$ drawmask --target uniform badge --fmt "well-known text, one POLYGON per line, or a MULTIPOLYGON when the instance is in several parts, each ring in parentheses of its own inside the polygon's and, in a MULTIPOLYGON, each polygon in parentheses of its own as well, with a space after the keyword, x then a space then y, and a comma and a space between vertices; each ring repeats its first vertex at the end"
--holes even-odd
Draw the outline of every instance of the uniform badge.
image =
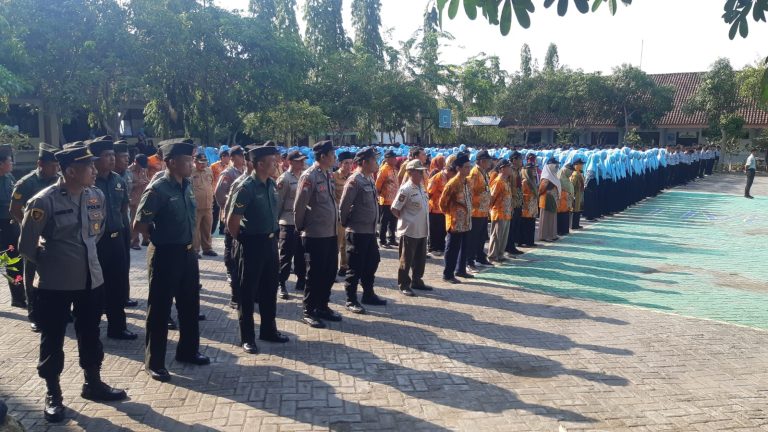
POLYGON ((18 193, 14 193, 13 196, 14 199, 18 200, 22 199, 22 194, 17 192, 18 193))
POLYGON ((33 221, 38 222, 43 219, 43 218, 45 214, 43 210, 38 208, 34 208, 30 210, 30 215, 33 221))
POLYGON ((117 182, 116 187, 117 190, 121 190, 122 188, 122 183, 118 183, 117 182))
POLYGON ((94 230, 97 231, 99 230, 100 225, 97 221, 97 223, 94 223, 94 230))
POLYGON ((398 199, 398 201, 403 202, 404 202, 406 197, 404 195, 400 195, 398 199))

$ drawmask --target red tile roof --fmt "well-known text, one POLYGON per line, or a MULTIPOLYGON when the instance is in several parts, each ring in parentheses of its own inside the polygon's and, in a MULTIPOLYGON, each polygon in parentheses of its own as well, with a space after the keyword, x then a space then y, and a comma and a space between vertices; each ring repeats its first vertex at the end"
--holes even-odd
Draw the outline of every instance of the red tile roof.
MULTIPOLYGON (((657 124, 657 128, 707 128, 706 116, 701 112, 687 114, 683 112, 683 106, 698 90, 705 72, 649 74, 658 84, 670 86, 676 89, 673 102, 673 108, 657 124)), ((759 108, 754 100, 743 100, 743 106, 736 111, 745 119, 745 128, 761 128, 768 127, 768 111, 759 108)), ((540 113, 531 123, 531 127, 548 128, 559 128, 558 120, 549 113, 540 113)), ((589 128, 611 128, 616 127, 609 120, 589 120, 582 122, 582 127, 589 128)), ((506 115, 499 126, 513 126, 520 123, 506 115)))

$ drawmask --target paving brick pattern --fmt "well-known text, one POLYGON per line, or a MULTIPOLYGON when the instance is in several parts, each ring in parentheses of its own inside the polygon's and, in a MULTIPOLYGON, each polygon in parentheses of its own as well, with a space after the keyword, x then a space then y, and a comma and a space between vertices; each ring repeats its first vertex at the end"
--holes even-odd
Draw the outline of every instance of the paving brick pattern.
MULTIPOLYGON (((103 374, 109 383, 127 388, 131 400, 112 404, 93 403, 78 397, 82 380, 72 328, 67 332, 65 369, 61 379, 69 412, 64 423, 50 427, 41 417, 44 385, 35 372, 39 336, 30 332, 22 311, 10 308, 7 290, 0 292, 0 394, 27 429, 38 431, 242 431, 468 430, 472 431, 671 430, 768 430, 768 335, 753 301, 763 301, 766 249, 761 247, 763 219, 766 202, 759 198, 748 205, 721 195, 706 195, 754 221, 731 224, 729 230, 702 218, 680 221, 676 202, 700 202, 699 189, 738 194, 742 178, 719 176, 643 204, 621 216, 608 219, 550 247, 541 248, 501 270, 489 270, 474 282, 450 287, 440 282, 440 262, 430 260, 426 279, 436 290, 410 299, 397 293, 395 251, 384 251, 376 289, 391 302, 357 317, 342 310, 343 291, 338 283, 331 300, 345 319, 326 330, 311 329, 299 323, 299 298, 279 302, 278 327, 293 338, 287 345, 258 344, 262 354, 248 356, 238 349, 236 315, 228 306, 229 297, 221 259, 201 259, 203 286, 201 302, 208 319, 201 324, 203 352, 214 359, 212 366, 197 367, 168 362, 174 379, 169 383, 152 382, 142 370, 143 343, 104 340, 106 355, 103 374), (560 265, 543 269, 537 287, 527 275, 539 263, 560 265), (751 316, 739 321, 740 313, 713 313, 735 309, 751 316), (692 228, 676 228, 666 217, 692 228), (645 233, 656 233, 655 243, 645 239, 645 233), (683 308, 689 302, 695 302, 694 312, 683 308), (717 285, 719 275, 729 283, 717 285)), ((133 298, 147 298, 144 251, 132 253, 133 298)), ((143 335, 145 300, 129 313, 129 327, 143 335)), ((759 177, 753 193, 758 196, 768 193, 767 181, 759 177)), ((697 208, 718 216, 723 210, 702 201, 697 208)), ((177 334, 172 331, 168 358, 172 360, 177 334)))

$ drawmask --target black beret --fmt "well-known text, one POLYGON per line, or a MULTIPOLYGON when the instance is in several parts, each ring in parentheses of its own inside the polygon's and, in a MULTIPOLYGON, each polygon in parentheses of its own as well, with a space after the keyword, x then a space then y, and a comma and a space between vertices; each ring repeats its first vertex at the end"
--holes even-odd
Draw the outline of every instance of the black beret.
POLYGON ((355 155, 355 154, 349 151, 344 151, 340 153, 339 152, 338 158, 339 162, 346 160, 354 159, 355 155))
POLYGON ((482 150, 477 153, 476 158, 477 161, 483 160, 492 159, 492 158, 487 150, 482 150))
POLYGON ((520 152, 516 151, 513 151, 509 158, 510 161, 522 158, 522 154, 520 152))
POLYGON ((127 141, 124 140, 114 141, 113 148, 115 153, 127 153, 129 152, 128 147, 129 147, 127 141))
POLYGON ((299 161, 304 160, 307 158, 304 154, 297 150, 293 150, 287 154, 287 159, 290 161, 299 161))
POLYGON ((12 157, 13 153, 13 148, 11 144, 2 144, 4 145, 0 145, 0 159, 5 159, 8 157, 12 157))
POLYGON ((240 146, 234 146, 230 148, 229 152, 230 156, 243 155, 245 154, 245 150, 240 146))
POLYGON ((355 155, 354 160, 358 162, 364 161, 376 156, 377 156, 377 152, 375 148, 371 146, 362 149, 358 151, 355 155))
POLYGON ((273 155, 279 154, 279 152, 275 146, 264 145, 262 146, 258 146, 248 151, 248 157, 251 162, 256 162, 263 157, 273 155))
POLYGON ((395 154, 394 150, 389 150, 384 153, 384 158, 392 158, 397 157, 396 152, 395 154))
POLYGON ((335 150, 332 141, 328 140, 318 142, 313 145, 312 149, 315 154, 321 154, 319 155, 325 154, 331 151, 335 150))
POLYGON ((453 165, 455 168, 459 168, 463 166, 465 163, 470 162, 469 156, 465 153, 461 152, 463 153, 457 153, 455 161, 454 159, 453 165))
POLYGON ((109 150, 113 150, 113 146, 114 142, 112 137, 108 135, 100 137, 89 140, 84 143, 95 156, 99 156, 101 152, 109 150))
POLYGON ((93 154, 88 147, 80 145, 81 146, 71 146, 55 153, 55 157, 63 169, 74 163, 89 163, 97 159, 93 154))
POLYGON ((546 164, 555 164, 559 165, 559 161, 553 157, 551 157, 547 160, 546 164))
POLYGON ((39 147, 38 160, 44 162, 49 162, 56 161, 55 154, 59 149, 53 146, 43 142, 40 142, 39 147))
POLYGON ((186 139, 178 138, 176 139, 166 140, 159 143, 159 147, 162 153, 164 159, 171 159, 177 156, 193 156, 195 149, 192 139, 186 139))

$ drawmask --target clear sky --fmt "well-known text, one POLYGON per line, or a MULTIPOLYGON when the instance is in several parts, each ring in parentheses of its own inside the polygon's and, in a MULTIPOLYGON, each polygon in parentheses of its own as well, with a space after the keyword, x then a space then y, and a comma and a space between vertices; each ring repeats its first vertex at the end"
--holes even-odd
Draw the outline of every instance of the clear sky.
MULTIPOLYGON (((533 55, 541 64, 550 41, 557 44, 561 64, 587 71, 610 72, 611 68, 624 63, 639 65, 648 73, 705 71, 719 57, 729 57, 733 66, 738 69, 768 55, 768 24, 750 21, 750 34, 746 40, 739 37, 732 41, 728 37, 729 26, 721 20, 725 0, 635 0, 629 8, 620 5, 616 16, 611 16, 605 4, 597 13, 579 14, 571 2, 568 14, 559 18, 554 7, 545 10, 542 0, 533 0, 537 10, 532 14, 532 28, 524 29, 514 22, 509 36, 501 36, 498 27, 490 25, 479 16, 474 22, 466 18, 462 8, 454 21, 444 17, 443 28, 456 38, 442 47, 441 57, 444 62, 457 64, 480 53, 499 56, 506 71, 513 72, 519 69, 520 49, 523 43, 529 43, 533 55)), ((382 34, 390 34, 390 43, 399 48, 399 41, 408 39, 420 27, 423 12, 429 0, 382 0, 382 34)), ((246 9, 249 0, 215 0, 218 5, 227 9, 246 9)), ((350 13, 351 0, 344 0, 344 21, 349 35, 353 37, 350 13)), ((298 0, 300 27, 305 0, 298 0)))

